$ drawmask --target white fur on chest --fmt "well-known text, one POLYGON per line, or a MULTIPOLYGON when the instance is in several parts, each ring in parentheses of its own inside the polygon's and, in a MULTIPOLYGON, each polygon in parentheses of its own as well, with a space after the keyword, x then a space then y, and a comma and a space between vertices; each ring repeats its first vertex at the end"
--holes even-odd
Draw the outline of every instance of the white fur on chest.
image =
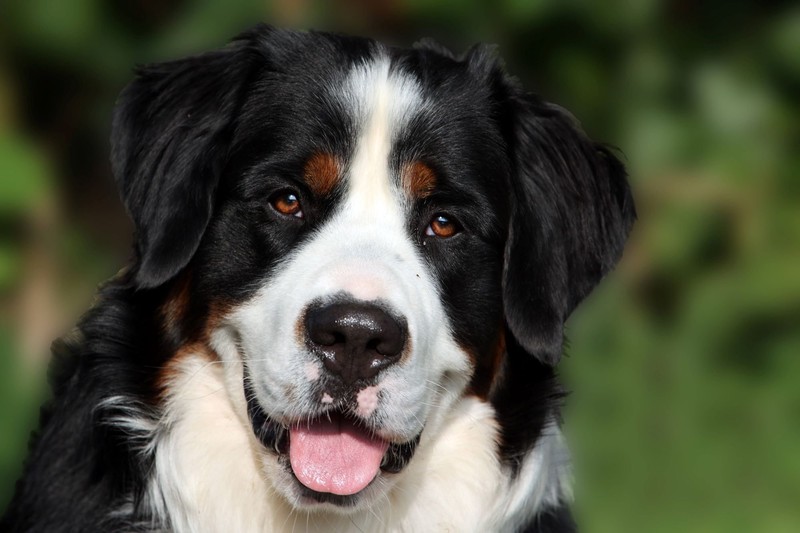
POLYGON ((366 511, 346 515, 328 511, 309 513, 294 511, 266 480, 262 467, 263 452, 251 432, 240 387, 237 393, 225 379, 221 363, 191 356, 184 359, 171 383, 168 405, 150 446, 155 458, 155 469, 148 488, 148 502, 154 513, 177 533, 231 531, 240 533, 271 532, 432 532, 511 531, 542 507, 558 503, 563 496, 566 467, 559 459, 564 450, 557 429, 544 436, 526 459, 520 474, 512 483, 496 454, 497 427, 491 405, 467 396, 454 407, 436 435, 424 435, 418 450, 387 498, 366 511))

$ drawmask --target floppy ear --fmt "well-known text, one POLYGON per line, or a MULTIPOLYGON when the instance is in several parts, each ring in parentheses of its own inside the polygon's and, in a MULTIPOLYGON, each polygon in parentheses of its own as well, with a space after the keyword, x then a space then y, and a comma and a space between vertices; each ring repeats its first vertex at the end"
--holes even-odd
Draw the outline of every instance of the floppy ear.
POLYGON ((135 260, 132 272, 135 285, 140 288, 156 287, 169 280, 187 265, 197 248, 211 216, 214 196, 226 155, 227 145, 252 63, 247 39, 242 38, 224 49, 185 59, 140 68, 134 81, 124 89, 115 108, 112 131, 112 166, 122 199, 135 225, 135 260))
POLYGON ((572 311, 613 267, 619 259, 636 214, 624 167, 608 148, 587 138, 571 116, 557 106, 543 102, 532 95, 512 95, 511 144, 513 164, 511 212, 503 278, 504 310, 508 328, 521 347, 550 366, 558 362, 562 351, 564 323, 572 311))

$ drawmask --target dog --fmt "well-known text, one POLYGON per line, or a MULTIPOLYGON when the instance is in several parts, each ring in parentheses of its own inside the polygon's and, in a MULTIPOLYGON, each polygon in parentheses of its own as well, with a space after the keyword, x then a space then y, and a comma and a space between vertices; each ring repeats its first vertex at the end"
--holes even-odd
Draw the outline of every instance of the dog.
POLYGON ((361 38, 257 26, 218 51, 142 68, 118 99, 113 118, 111 159, 121 197, 135 225, 134 252, 130 265, 100 289, 98 299, 71 334, 53 345, 52 400, 46 407, 23 474, 2 524, 4 531, 348 532, 352 531, 575 532, 572 514, 569 457, 559 427, 563 393, 554 371, 563 351, 564 321, 619 259, 636 214, 624 166, 608 146, 590 140, 567 111, 525 91, 505 70, 492 47, 477 45, 459 58, 431 40, 404 50, 361 38))

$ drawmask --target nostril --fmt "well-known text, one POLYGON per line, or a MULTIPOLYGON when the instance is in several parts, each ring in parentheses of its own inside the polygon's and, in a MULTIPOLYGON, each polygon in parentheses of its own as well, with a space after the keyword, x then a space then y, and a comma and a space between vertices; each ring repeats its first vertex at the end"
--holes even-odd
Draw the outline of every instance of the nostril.
POLYGON ((346 343, 346 339, 345 335, 339 332, 322 332, 316 336, 316 339, 312 339, 316 343, 323 346, 332 346, 338 344, 346 343))
POLYGON ((405 345, 406 337, 404 330, 396 323, 392 323, 383 330, 383 335, 373 339, 371 342, 373 350, 379 354, 388 357, 394 357, 399 356, 402 350, 405 345))
POLYGON ((314 344, 325 346, 329 346, 335 343, 335 335, 332 333, 316 326, 313 321, 309 321, 306 328, 309 339, 314 344))
POLYGON ((392 343, 380 342, 376 344, 374 350, 379 354, 388 357, 394 357, 399 356, 402 349, 402 346, 397 347, 397 343, 392 343))
POLYGON ((346 342, 346 335, 343 333, 335 322, 331 320, 327 313, 315 311, 306 314, 306 331, 309 339, 313 344, 321 346, 332 346, 346 342))

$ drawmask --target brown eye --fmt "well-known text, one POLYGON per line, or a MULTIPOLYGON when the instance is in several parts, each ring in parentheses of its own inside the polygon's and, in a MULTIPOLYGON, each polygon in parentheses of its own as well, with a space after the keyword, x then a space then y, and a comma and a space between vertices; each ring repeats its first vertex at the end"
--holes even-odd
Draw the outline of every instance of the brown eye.
POLYGON ((448 216, 443 214, 439 214, 434 216, 432 220, 426 229, 425 234, 428 236, 435 236, 441 238, 449 238, 455 235, 459 232, 459 227, 456 221, 448 216))
POLYGON ((297 218, 303 218, 303 213, 298 195, 291 191, 283 191, 273 196, 270 200, 270 202, 274 209, 280 213, 287 216, 293 216, 297 218))

